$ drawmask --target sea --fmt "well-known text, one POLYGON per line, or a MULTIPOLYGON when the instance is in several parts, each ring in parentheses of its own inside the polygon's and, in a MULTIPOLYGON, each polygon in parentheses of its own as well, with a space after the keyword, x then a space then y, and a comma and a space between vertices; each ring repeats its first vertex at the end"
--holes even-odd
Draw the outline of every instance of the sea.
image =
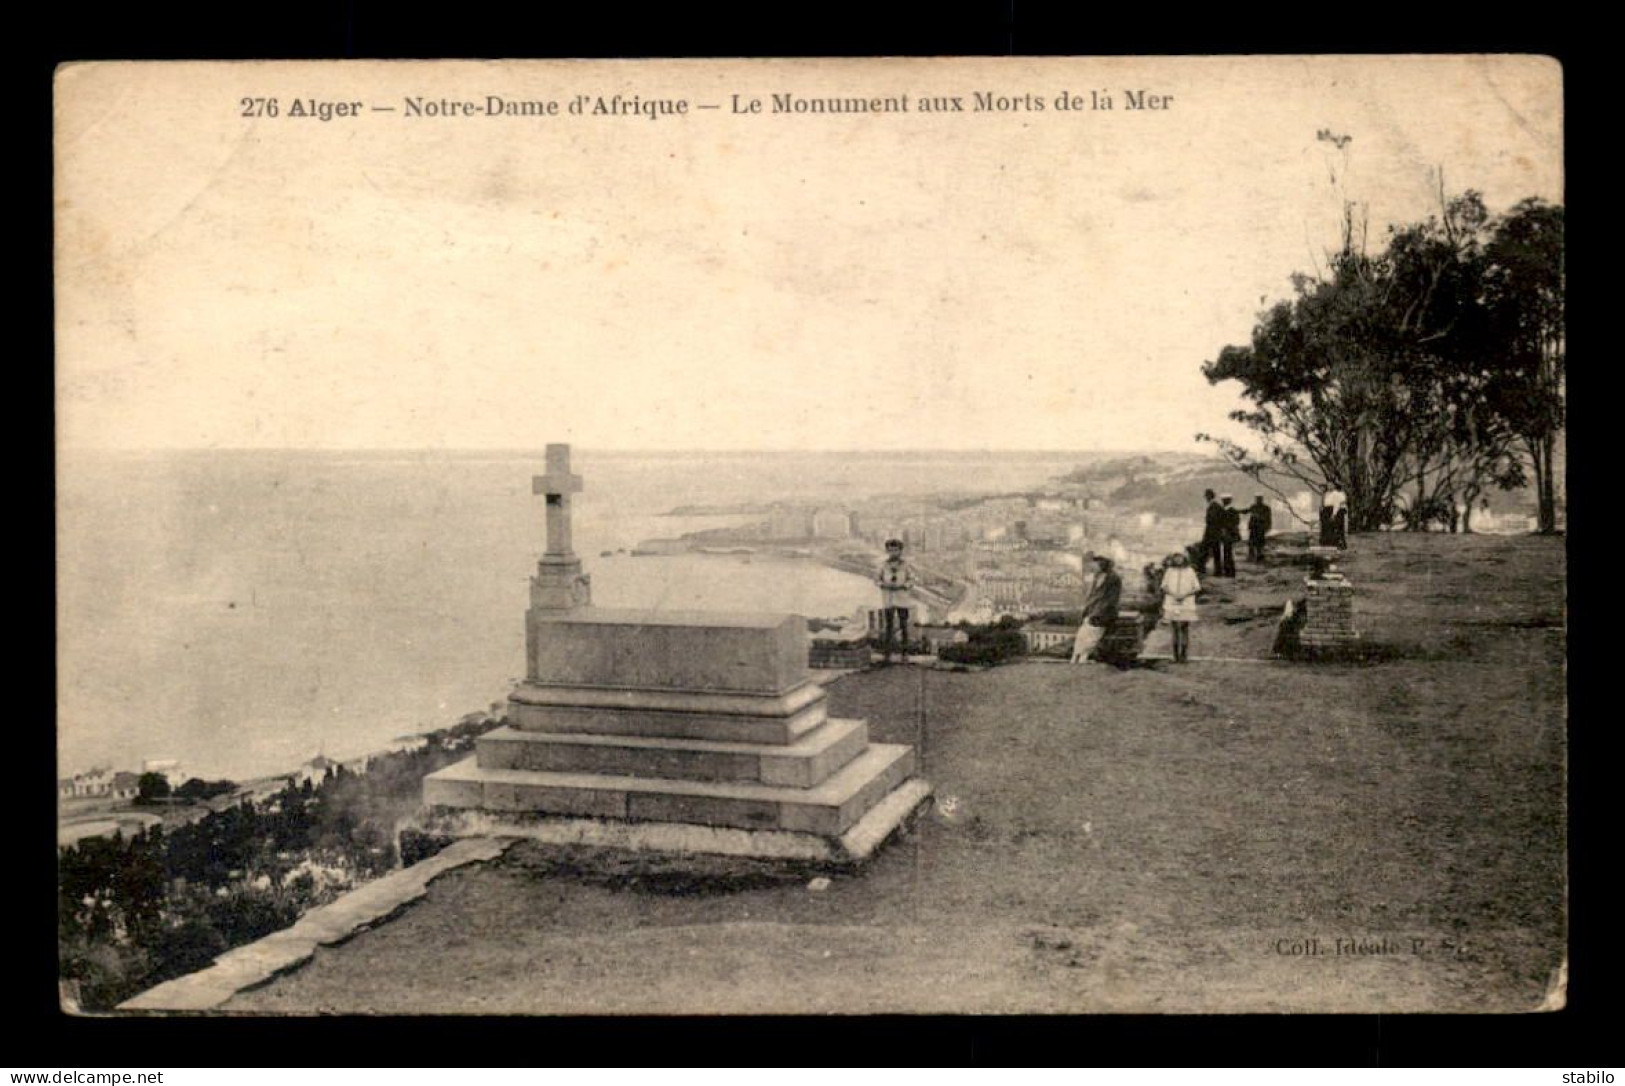
MULTIPOLYGON (((451 723, 502 698, 523 671, 523 615, 544 536, 543 501, 531 493, 531 477, 544 471, 542 452, 189 450, 58 454, 58 776, 102 766, 136 770, 145 760, 178 759, 187 775, 247 780, 288 771, 319 753, 342 761, 451 723)), ((573 535, 598 605, 648 608, 789 611, 809 617, 843 617, 874 601, 868 580, 805 560, 732 555, 632 556, 639 541, 759 519, 749 515, 669 515, 675 509, 779 501, 811 505, 894 494, 901 516, 933 494, 1001 493, 1034 488, 1104 453, 634 453, 577 449, 572 467, 586 482, 573 507, 573 535)))

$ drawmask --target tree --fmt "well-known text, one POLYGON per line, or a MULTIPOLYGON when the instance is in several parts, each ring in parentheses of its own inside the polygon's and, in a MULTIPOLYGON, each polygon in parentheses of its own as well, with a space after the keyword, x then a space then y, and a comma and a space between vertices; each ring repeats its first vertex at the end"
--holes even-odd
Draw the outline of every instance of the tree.
POLYGON ((1528 454, 1537 495, 1538 531, 1555 532, 1557 508, 1555 470, 1558 437, 1564 425, 1565 335, 1564 209, 1537 199, 1525 199, 1500 221, 1486 250, 1485 284, 1491 349, 1486 352, 1486 370, 1494 377, 1496 409, 1502 421, 1521 440, 1528 454))
POLYGON ((168 780, 163 774, 149 771, 141 774, 137 782, 138 794, 137 798, 138 802, 149 803, 170 797, 171 787, 168 780))
POLYGON ((1277 303, 1262 314, 1248 347, 1227 346, 1202 370, 1210 383, 1236 379, 1254 408, 1233 412, 1230 417, 1249 426, 1262 442, 1262 455, 1231 441, 1218 442, 1234 465, 1268 487, 1266 472, 1287 476, 1321 492, 1336 486, 1347 494, 1351 530, 1370 531, 1390 523, 1417 414, 1404 380, 1405 352, 1391 322, 1391 281, 1384 261, 1367 255, 1356 243, 1352 215, 1346 218, 1343 246, 1322 278, 1294 275, 1295 299, 1277 303))
POLYGON ((1236 379, 1253 407, 1230 415, 1255 431, 1262 451, 1211 437, 1235 466, 1279 494, 1267 476, 1285 476, 1320 492, 1335 487, 1347 493, 1351 530, 1368 532, 1400 521, 1418 531, 1440 522, 1453 530, 1466 526, 1457 509, 1474 505, 1488 486, 1513 487, 1525 480, 1515 449, 1521 435, 1551 432, 1549 409, 1516 414, 1514 389, 1537 386, 1541 379, 1505 380, 1506 372, 1531 372, 1533 344, 1551 342, 1527 331, 1532 326, 1550 329, 1550 295, 1562 292, 1536 271, 1529 237, 1547 234, 1523 225, 1515 247, 1506 237, 1519 211, 1493 229, 1478 193, 1446 198, 1441 190, 1440 212, 1421 223, 1392 228, 1382 252, 1369 254, 1351 208, 1346 210, 1342 246, 1321 276, 1294 275, 1295 296, 1264 311, 1248 346, 1227 346, 1202 371, 1211 383, 1236 379))

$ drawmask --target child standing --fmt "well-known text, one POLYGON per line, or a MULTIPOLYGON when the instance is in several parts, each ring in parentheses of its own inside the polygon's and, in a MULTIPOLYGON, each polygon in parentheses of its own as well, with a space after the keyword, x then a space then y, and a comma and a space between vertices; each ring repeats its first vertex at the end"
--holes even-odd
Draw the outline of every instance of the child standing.
POLYGON ((911 598, 910 593, 914 585, 913 569, 903 560, 904 545, 900 539, 888 539, 885 544, 887 555, 876 576, 876 582, 881 591, 885 638, 884 661, 890 664, 895 626, 901 626, 901 654, 906 661, 909 638, 908 624, 911 598))
POLYGON ((1163 609, 1162 616, 1171 624, 1175 662, 1188 662, 1190 624, 1198 620, 1196 596, 1200 589, 1200 581, 1184 554, 1173 554, 1167 559, 1169 567, 1162 578, 1163 609))

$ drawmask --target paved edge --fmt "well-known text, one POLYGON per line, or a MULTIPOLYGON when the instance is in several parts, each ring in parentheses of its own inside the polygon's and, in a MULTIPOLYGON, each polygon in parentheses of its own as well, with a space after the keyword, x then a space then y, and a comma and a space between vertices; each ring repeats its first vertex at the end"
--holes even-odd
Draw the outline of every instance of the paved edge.
POLYGON ((318 946, 339 943, 425 895, 429 882, 453 868, 497 859, 512 843, 510 839, 470 838, 453 843, 434 856, 373 881, 305 914, 291 927, 220 955, 210 967, 156 986, 116 1006, 118 1011, 157 1012, 195 1012, 216 1009, 239 992, 264 982, 312 957, 318 946))

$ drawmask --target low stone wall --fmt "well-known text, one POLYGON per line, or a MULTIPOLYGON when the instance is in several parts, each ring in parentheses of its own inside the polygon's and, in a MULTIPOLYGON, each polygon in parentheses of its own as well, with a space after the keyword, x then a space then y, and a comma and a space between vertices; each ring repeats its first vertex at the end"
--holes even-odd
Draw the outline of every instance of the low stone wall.
POLYGON ((1136 660, 1142 651, 1144 640, 1144 632, 1140 613, 1136 611, 1120 611, 1113 623, 1095 647, 1094 654, 1100 660, 1114 662, 1124 662, 1136 660))
POLYGON ((868 666, 871 657, 867 635, 850 637, 830 636, 815 636, 810 639, 809 650, 809 666, 818 669, 859 669, 868 666))

